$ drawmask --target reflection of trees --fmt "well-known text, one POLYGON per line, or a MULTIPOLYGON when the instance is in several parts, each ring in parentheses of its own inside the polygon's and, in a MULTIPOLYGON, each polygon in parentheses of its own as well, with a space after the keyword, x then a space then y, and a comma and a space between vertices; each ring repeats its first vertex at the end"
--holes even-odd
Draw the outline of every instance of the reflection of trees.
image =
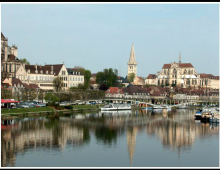
POLYGON ((98 141, 102 141, 106 146, 106 144, 108 145, 112 145, 113 142, 115 144, 117 140, 117 129, 111 129, 107 127, 103 126, 101 127, 97 127, 95 131, 95 135, 98 141))

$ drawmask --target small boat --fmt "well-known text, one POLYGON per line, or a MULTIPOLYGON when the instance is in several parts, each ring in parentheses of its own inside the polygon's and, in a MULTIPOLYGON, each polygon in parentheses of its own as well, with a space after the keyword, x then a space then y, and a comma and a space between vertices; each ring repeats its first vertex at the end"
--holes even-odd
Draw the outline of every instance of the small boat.
POLYGON ((209 122, 215 123, 219 123, 219 112, 216 110, 212 110, 211 112, 212 114, 209 119, 209 122))
POLYGON ((167 105, 162 105, 162 109, 164 109, 171 110, 171 106, 167 105))
POLYGON ((131 110, 131 105, 122 105, 108 104, 110 105, 106 105, 100 109, 102 110, 100 111, 104 111, 119 110, 131 110))
POLYGON ((195 119, 199 120, 200 118, 201 120, 202 110, 201 108, 200 110, 198 110, 195 114, 195 119))
POLYGON ((153 109, 161 109, 163 108, 159 105, 153 105, 153 109))
POLYGON ((178 105, 178 109, 186 109, 188 107, 185 105, 178 105))

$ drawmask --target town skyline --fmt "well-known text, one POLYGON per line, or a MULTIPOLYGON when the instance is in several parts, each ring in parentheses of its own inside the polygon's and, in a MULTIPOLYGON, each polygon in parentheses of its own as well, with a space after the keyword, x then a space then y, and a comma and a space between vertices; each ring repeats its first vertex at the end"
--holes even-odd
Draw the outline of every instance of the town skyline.
POLYGON ((160 4, 156 5, 148 4, 63 4, 59 5, 55 4, 39 4, 35 5, 19 4, 1 4, 1 22, 2 24, 1 31, 6 37, 10 37, 9 41, 9 45, 14 44, 18 46, 18 58, 26 58, 32 65, 36 64, 55 64, 64 63, 67 68, 78 66, 91 70, 92 73, 96 73, 106 68, 118 69, 119 76, 125 77, 127 73, 127 64, 129 60, 132 43, 134 44, 135 53, 137 64, 137 75, 145 78, 150 74, 157 74, 157 72, 162 70, 163 65, 179 61, 179 54, 181 51, 181 59, 182 63, 191 63, 195 68, 198 73, 203 73, 219 75, 219 54, 218 50, 219 40, 219 34, 218 30, 219 26, 218 16, 219 8, 219 4, 160 4), (73 25, 68 21, 74 21, 73 25))

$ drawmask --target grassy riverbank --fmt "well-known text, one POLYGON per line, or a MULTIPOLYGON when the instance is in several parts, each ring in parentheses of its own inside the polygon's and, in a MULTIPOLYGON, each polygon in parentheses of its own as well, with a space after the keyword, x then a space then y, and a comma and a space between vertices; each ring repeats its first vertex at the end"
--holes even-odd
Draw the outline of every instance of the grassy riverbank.
POLYGON ((72 105, 70 109, 66 109, 65 107, 59 107, 62 109, 56 110, 55 108, 47 106, 48 107, 43 107, 25 108, 21 108, 7 109, 1 110, 1 118, 4 119, 19 117, 39 116, 48 115, 58 115, 76 113, 86 113, 89 111, 98 111, 100 107, 104 106, 102 105, 72 105))
POLYGON ((1 110, 1 114, 14 113, 21 113, 36 112, 49 111, 53 111, 54 109, 50 107, 36 107, 32 108, 15 108, 8 110, 10 109, 7 109, 1 110))

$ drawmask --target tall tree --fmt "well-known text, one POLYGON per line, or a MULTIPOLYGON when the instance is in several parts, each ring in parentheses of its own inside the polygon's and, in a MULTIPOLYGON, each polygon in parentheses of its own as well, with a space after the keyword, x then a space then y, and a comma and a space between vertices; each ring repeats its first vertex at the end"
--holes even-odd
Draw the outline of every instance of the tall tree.
POLYGON ((84 84, 86 88, 88 88, 90 79, 91 77, 91 71, 89 70, 85 70, 84 73, 84 84))

